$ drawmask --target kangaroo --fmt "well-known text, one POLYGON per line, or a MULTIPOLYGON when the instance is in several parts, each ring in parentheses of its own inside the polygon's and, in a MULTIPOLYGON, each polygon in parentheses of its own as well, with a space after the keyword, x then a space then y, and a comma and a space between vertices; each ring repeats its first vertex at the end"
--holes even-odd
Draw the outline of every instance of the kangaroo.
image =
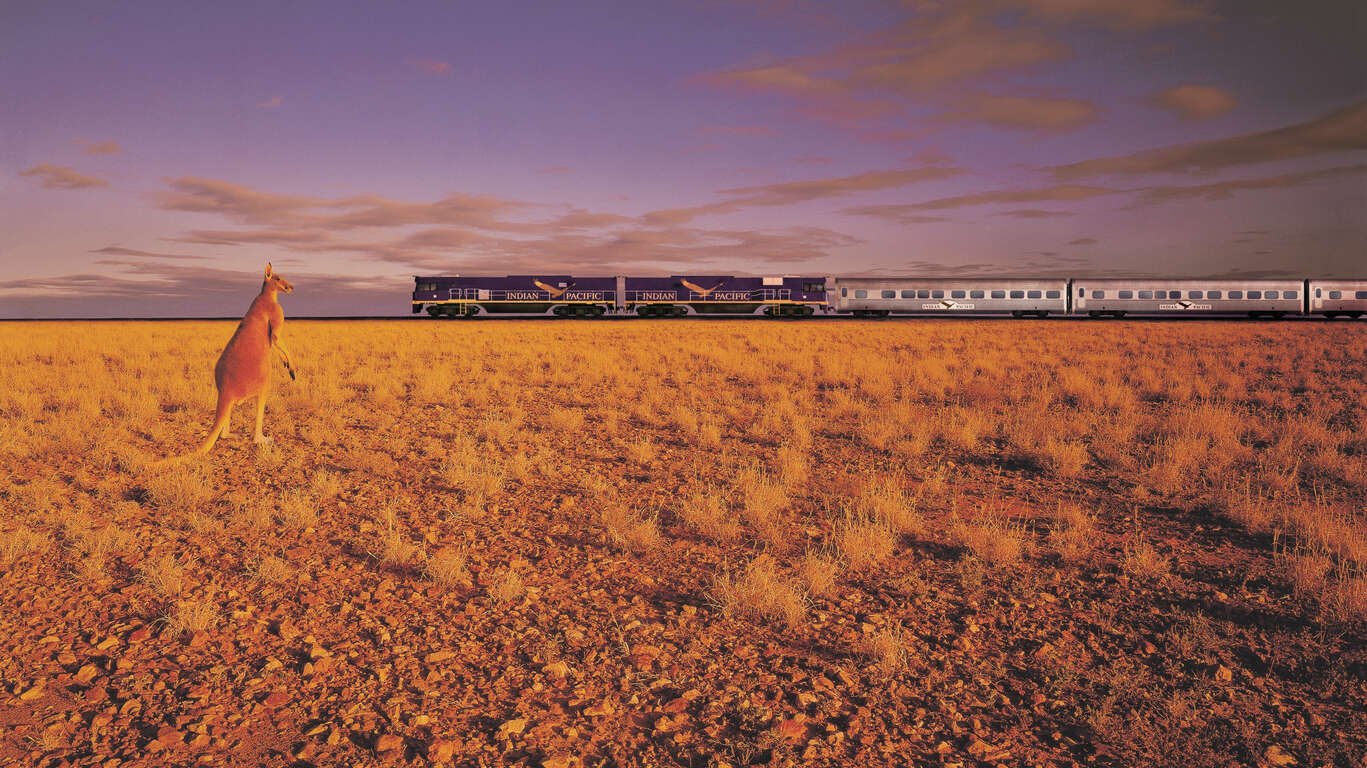
MULTIPOLYGON (((218 359, 214 372, 218 395, 215 421, 206 439, 191 456, 205 455, 221 436, 229 436, 231 411, 235 404, 256 395, 256 416, 254 442, 259 445, 271 442, 262 432, 265 402, 270 382, 270 357, 272 349, 278 352, 291 379, 296 379, 290 358, 280 339, 284 319, 283 310, 277 299, 278 292, 293 293, 293 285, 276 273, 268 262, 261 289, 218 359)), ((179 460, 172 457, 156 464, 164 464, 179 460)))

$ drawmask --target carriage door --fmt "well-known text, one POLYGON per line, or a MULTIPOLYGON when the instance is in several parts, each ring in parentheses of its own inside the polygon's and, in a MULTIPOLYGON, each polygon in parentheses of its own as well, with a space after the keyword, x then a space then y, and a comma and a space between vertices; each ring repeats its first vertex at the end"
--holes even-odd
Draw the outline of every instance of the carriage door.
POLYGON ((1076 288, 1076 302, 1075 304, 1076 308, 1080 310, 1086 306, 1085 292, 1085 288, 1080 286, 1076 288))
POLYGON ((1316 310, 1321 310, 1323 305, 1322 294, 1322 288, 1318 287, 1314 289, 1314 295, 1312 303, 1312 308, 1316 310))

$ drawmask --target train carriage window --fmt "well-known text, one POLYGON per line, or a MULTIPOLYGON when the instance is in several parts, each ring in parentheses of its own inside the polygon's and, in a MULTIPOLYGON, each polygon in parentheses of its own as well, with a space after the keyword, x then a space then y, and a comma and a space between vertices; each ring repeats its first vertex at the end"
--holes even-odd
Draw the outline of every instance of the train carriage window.
POLYGON ((994 299, 1003 299, 1007 296, 1004 290, 992 290, 990 296, 994 299))
POLYGON ((916 291, 911 289, 905 289, 901 291, 901 298, 908 299, 915 298, 916 291))
POLYGON ((896 290, 886 289, 881 291, 881 297, 884 299, 892 299, 896 298, 897 294, 896 290))
POLYGON ((931 293, 931 298, 938 299, 943 299, 945 296, 945 292, 942 290, 932 290, 931 293))
POLYGON ((1010 293, 1010 298, 1015 299, 1025 299, 1025 292, 1022 290, 1011 290, 1010 293))
POLYGON ((1247 299, 1262 299, 1262 291, 1251 290, 1247 292, 1247 299))
POLYGON ((1156 299, 1167 299, 1167 290, 1157 290, 1153 292, 1156 299))
POLYGON ((1228 292, 1228 299, 1243 299, 1243 292, 1238 290, 1232 290, 1228 292))
POLYGON ((1206 293, 1206 297, 1209 299, 1217 300, 1222 298, 1222 291, 1217 290, 1213 290, 1206 293))
POLYGON ((435 292, 437 289, 437 283, 428 282, 426 283, 419 283, 417 286, 417 291, 424 292, 435 292))
POLYGON ((1038 299, 1042 298, 1042 292, 1038 290, 1032 290, 1027 292, 1027 298, 1034 299, 1038 299))
POLYGON ((976 299, 980 299, 984 298, 985 294, 984 290, 978 289, 980 290, 970 290, 969 294, 969 298, 976 299))
POLYGON ((1174 300, 1182 298, 1182 292, 1177 290, 1168 290, 1168 298, 1174 300))
POLYGON ((1282 291, 1282 299, 1290 299, 1294 300, 1299 298, 1298 291, 1282 291))
POLYGON ((846 287, 842 287, 841 290, 841 296, 843 297, 847 297, 848 293, 848 289, 846 287))
POLYGON ((1198 290, 1196 291, 1190 291, 1187 296, 1192 299, 1203 299, 1203 292, 1198 290))
POLYGON ((1138 293, 1138 299, 1154 299, 1154 291, 1150 290, 1140 290, 1138 293))
POLYGON ((952 290, 950 294, 951 298, 956 299, 962 299, 966 297, 966 290, 952 290))
POLYGON ((1322 289, 1320 288, 1316 288, 1315 291, 1315 297, 1318 298, 1322 298, 1322 289))
POLYGON ((922 299, 926 299, 930 298, 930 291, 927 289, 918 289, 917 294, 917 298, 922 299))
POLYGON ((1329 299, 1341 299, 1342 295, 1342 292, 1338 290, 1329 290, 1329 299))
POLYGON ((1123 299, 1133 299, 1133 292, 1129 290, 1119 290, 1118 293, 1118 298, 1123 299))
POLYGON ((1277 299, 1279 296, 1279 292, 1274 290, 1265 291, 1264 298, 1271 300, 1277 299))
POLYGON ((1355 299, 1367 299, 1367 291, 1355 291, 1355 299))
POLYGON ((855 294, 855 298, 860 299, 867 298, 868 294, 867 290, 863 289, 856 289, 855 294))
POLYGON ((1061 291, 1057 290, 1050 290, 1046 292, 1046 298, 1051 299, 1061 299, 1061 291))
POLYGON ((1092 299, 1103 299, 1105 296, 1105 290, 1092 290, 1092 299))

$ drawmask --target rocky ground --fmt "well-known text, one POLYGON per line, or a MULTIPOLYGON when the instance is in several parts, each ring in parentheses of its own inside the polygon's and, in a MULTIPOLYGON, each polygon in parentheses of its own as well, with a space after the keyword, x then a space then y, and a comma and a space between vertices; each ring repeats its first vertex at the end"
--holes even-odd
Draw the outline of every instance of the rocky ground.
POLYGON ((194 446, 208 426, 212 362, 233 324, 22 324, 0 328, 0 566, 0 764, 53 766, 272 765, 668 766, 947 765, 978 766, 1367 766, 1367 597, 1362 578, 1367 465, 1362 324, 837 322, 415 323, 293 323, 286 327, 301 381, 279 383, 267 415, 273 446, 252 446, 250 407, 209 457, 158 471, 146 462, 194 446))

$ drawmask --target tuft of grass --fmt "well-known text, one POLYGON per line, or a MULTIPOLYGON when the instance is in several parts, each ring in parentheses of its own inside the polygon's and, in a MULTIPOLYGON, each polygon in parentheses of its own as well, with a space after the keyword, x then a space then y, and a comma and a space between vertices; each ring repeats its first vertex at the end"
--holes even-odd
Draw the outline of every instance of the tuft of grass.
POLYGON ((867 485, 856 500, 855 509, 870 519, 879 522, 897 534, 922 535, 925 531, 925 524, 917 509, 917 503, 908 497, 894 479, 887 479, 867 485))
POLYGON ((682 504, 681 517, 685 524, 703 536, 718 542, 727 542, 737 540, 741 533, 741 526, 733 517, 719 494, 710 489, 696 492, 682 504))
POLYGON ((1139 578, 1149 579, 1163 577, 1170 571, 1170 559, 1159 554, 1153 546, 1137 534, 1135 541, 1124 549, 1121 559, 1121 568, 1129 576, 1139 578))
POLYGON ((214 490, 204 473, 194 465, 183 464, 173 466, 164 471, 152 475, 148 478, 146 490, 149 499, 155 507, 163 511, 188 513, 204 509, 213 498, 214 490))
POLYGON ((840 564, 837 559, 821 552, 808 550, 799 564, 799 573, 806 586, 806 593, 816 597, 828 597, 834 594, 840 572, 840 564))
POLYGON ((258 581, 268 583, 278 583, 285 580, 291 574, 291 569, 288 563, 279 557, 269 555, 263 557, 254 564, 251 570, 252 577, 258 581))
POLYGON ((908 656, 906 648, 908 637, 899 623, 879 629, 867 636, 862 643, 862 652, 872 660, 883 677, 889 678, 906 669, 908 665, 908 656))
POLYGON ((312 498, 308 495, 301 491, 289 491, 283 495, 278 504, 277 519, 281 524, 296 528, 305 529, 315 526, 318 521, 317 507, 312 498))
POLYGON ((176 601, 163 618, 172 631, 178 633, 204 631, 214 627, 220 618, 216 606, 206 601, 194 599, 182 599, 176 601))
POLYGON ((502 568, 493 575, 488 588, 489 597, 500 605, 506 605, 518 600, 525 594, 526 588, 522 577, 514 570, 510 568, 502 568))
POLYGON ((0 534, 0 565, 8 566, 27 554, 44 551, 49 547, 50 541, 47 537, 24 526, 0 534))
POLYGON ((956 542, 984 562, 998 567, 1016 564, 1023 559, 1028 547, 1022 525, 1010 522, 995 515, 988 515, 980 519, 970 520, 957 519, 951 528, 951 534, 956 542))
POLYGON ((736 616, 778 621, 790 629, 797 629, 805 623, 807 609, 804 595, 800 589, 781 575, 773 558, 763 553, 751 561, 739 575, 724 573, 714 579, 711 592, 712 601, 729 617, 736 616))
POLYGON ((1088 514, 1075 505, 1060 503, 1053 514, 1054 524, 1049 536, 1050 545, 1064 561, 1076 563, 1086 558, 1093 548, 1095 539, 1095 516, 1088 514))
POLYGON ((860 571, 871 569, 891 555, 894 549, 895 534, 892 528, 885 523, 855 514, 847 513, 843 521, 837 525, 835 536, 835 546, 847 566, 853 570, 860 571))
POLYGON ((184 568, 171 557, 166 555, 162 555, 144 564, 141 568, 140 580, 160 596, 164 598, 174 598, 180 595, 186 585, 184 568))
POLYGON ((426 560, 426 555, 422 546, 410 542, 402 533, 391 527, 384 534, 382 538, 382 548, 378 558, 381 565, 401 571, 407 571, 422 566, 426 560))
POLYGON ((642 517, 623 507, 616 505, 609 505, 600 511, 600 520, 610 543, 619 550, 641 553, 656 549, 663 543, 663 537, 660 531, 657 516, 642 517))
POLYGON ((467 567, 467 559, 465 553, 449 550, 442 550, 429 559, 425 567, 425 574, 433 581, 442 585, 450 585, 471 580, 467 567))

